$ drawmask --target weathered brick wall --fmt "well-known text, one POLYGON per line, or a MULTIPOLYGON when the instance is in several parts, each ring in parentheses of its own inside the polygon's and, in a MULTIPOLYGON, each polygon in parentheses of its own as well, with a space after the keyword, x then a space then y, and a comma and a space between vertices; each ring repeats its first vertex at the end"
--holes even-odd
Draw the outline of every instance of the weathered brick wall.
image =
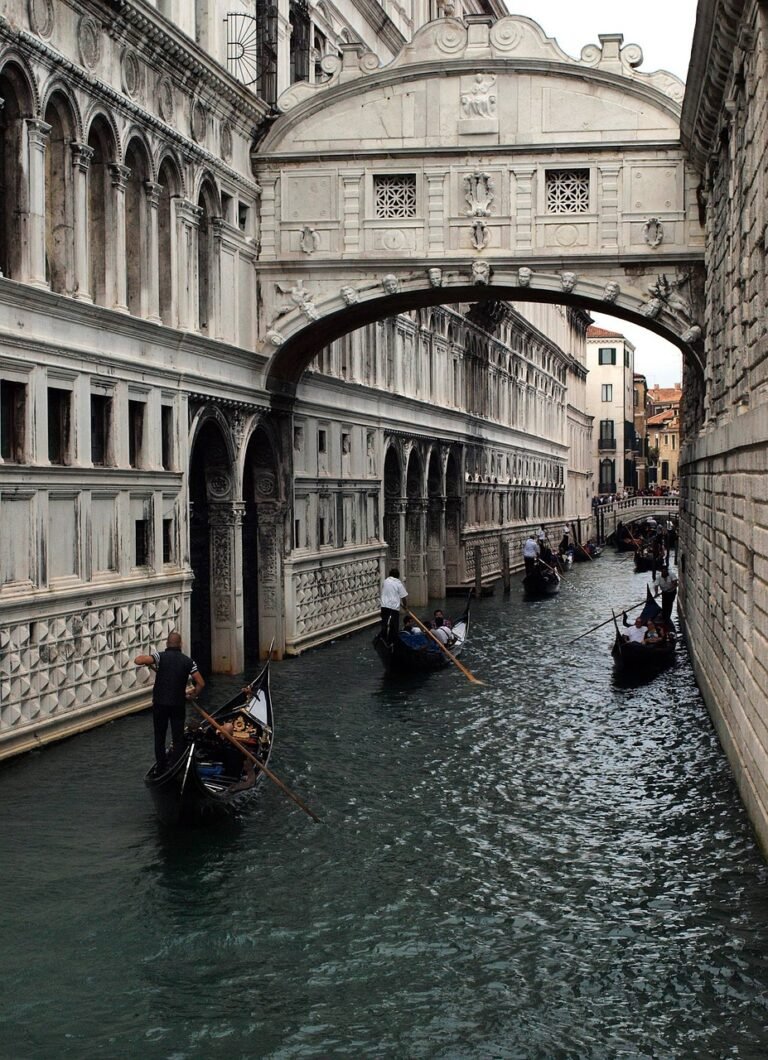
POLYGON ((690 388, 689 403, 704 398, 690 420, 694 431, 684 450, 681 508, 681 566, 684 572, 681 607, 699 682, 732 764, 746 804, 763 847, 768 851, 768 471, 768 287, 766 280, 768 237, 768 64, 768 9, 755 0, 746 5, 720 119, 717 150, 711 157, 703 185, 707 204, 706 372, 702 386, 690 388))

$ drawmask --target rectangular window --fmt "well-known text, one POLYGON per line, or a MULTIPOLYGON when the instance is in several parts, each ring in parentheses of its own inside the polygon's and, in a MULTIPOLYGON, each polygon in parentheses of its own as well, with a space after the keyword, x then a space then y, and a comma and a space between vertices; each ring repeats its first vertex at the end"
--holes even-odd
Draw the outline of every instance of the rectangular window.
POLYGON ((342 432, 341 439, 341 448, 342 456, 348 456, 351 451, 351 434, 348 432, 342 432))
POLYGON ((174 537, 174 520, 171 518, 164 518, 162 525, 163 564, 172 564, 175 560, 174 537))
POLYGON ((613 389, 612 384, 602 384, 601 387, 601 400, 604 402, 612 402, 613 398, 613 389))
POLYGON ((598 348, 598 365, 616 365, 616 348, 598 348))
POLYGON ((51 464, 65 465, 69 463, 70 457, 70 427, 71 405, 71 391, 50 387, 48 391, 48 457, 51 464))
POLYGON ((134 523, 134 567, 147 566, 149 561, 149 521, 146 519, 137 519, 134 523))
POLYGON ((628 349, 625 349, 624 354, 624 365, 627 369, 630 365, 630 353, 628 349))
POLYGON ((138 401, 129 401, 128 405, 129 435, 129 465, 133 468, 138 468, 142 466, 142 458, 143 454, 145 407, 144 402, 138 401))
POLYGON ((105 395, 91 394, 91 461, 94 466, 108 466, 111 462, 111 434, 112 412, 112 397, 105 395))
POLYGON ((174 467, 173 454, 173 426, 174 420, 172 407, 164 405, 161 408, 161 457, 163 469, 170 470, 174 467))
POLYGON ((328 544, 326 533, 326 519, 322 516, 318 518, 318 544, 321 546, 328 544))
POLYGON ((546 171, 545 182, 546 209, 548 213, 569 214, 576 214, 587 213, 589 209, 590 175, 588 169, 555 169, 546 171))
POLYGON ((408 218, 416 216, 416 174, 404 174, 398 175, 380 174, 373 177, 374 196, 374 213, 376 218, 408 218))
POLYGON ((24 459, 24 435, 26 392, 26 385, 0 379, 0 457, 4 461, 14 463, 22 463, 24 459))
POLYGON ((241 232, 246 233, 249 227, 249 207, 244 202, 238 202, 238 226, 241 232))
POLYGON ((318 429, 318 453, 327 453, 327 432, 323 429, 318 429))
POLYGON ((600 422, 600 437, 606 439, 614 439, 615 435, 615 424, 613 420, 604 420, 600 422))

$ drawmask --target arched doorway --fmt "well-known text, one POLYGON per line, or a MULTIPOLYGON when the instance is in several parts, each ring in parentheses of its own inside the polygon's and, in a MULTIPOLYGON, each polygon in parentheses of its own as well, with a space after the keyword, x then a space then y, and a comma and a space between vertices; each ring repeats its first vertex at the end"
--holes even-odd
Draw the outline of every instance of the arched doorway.
POLYGON ((243 495, 244 509, 242 533, 243 567, 243 652, 246 666, 265 657, 273 641, 275 654, 280 658, 284 650, 284 635, 282 577, 282 532, 283 512, 276 456, 270 437, 264 429, 259 427, 252 434, 246 450, 243 473, 243 495))
POLYGON ((386 452, 384 467, 384 538, 387 545, 387 571, 394 567, 404 573, 404 551, 403 528, 405 506, 402 493, 402 470, 399 454, 394 445, 390 445, 386 452))
POLYGON ((406 493, 407 503, 405 521, 405 532, 406 544, 405 567, 406 583, 410 600, 413 604, 421 606, 427 603, 428 599, 425 538, 426 506, 423 483, 424 473, 422 458, 417 449, 413 448, 409 454, 406 475, 406 493))
POLYGON ((23 163, 24 128, 23 119, 31 115, 31 94, 25 77, 21 70, 10 62, 3 70, 0 76, 0 154, 0 273, 13 279, 22 279, 22 251, 28 206, 24 179, 25 167, 23 163))
POLYGON ((45 110, 45 120, 51 127, 46 155, 45 194, 46 224, 46 277, 53 292, 72 295, 74 288, 74 226, 73 171, 70 145, 76 138, 74 120, 69 102, 60 92, 53 94, 45 110))

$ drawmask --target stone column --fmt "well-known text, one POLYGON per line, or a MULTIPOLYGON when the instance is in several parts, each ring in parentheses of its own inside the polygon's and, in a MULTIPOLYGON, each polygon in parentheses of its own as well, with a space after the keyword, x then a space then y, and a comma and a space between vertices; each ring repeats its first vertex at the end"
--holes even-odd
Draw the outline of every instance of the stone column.
POLYGON ((197 326, 197 232, 203 210, 190 201, 178 198, 174 200, 175 206, 175 222, 177 227, 178 323, 179 329, 194 330, 197 326))
POLYGON ((130 175, 130 168, 113 162, 109 167, 113 192, 112 215, 112 225, 113 241, 110 259, 113 287, 113 309, 128 314, 127 295, 125 195, 127 180, 130 175))
POLYGON ((88 237, 89 233, 88 202, 88 170, 95 151, 85 143, 71 143, 74 186, 73 193, 74 207, 74 299, 90 302, 94 301, 90 290, 88 237))
POLYGON ((158 210, 159 198, 162 191, 162 185, 149 181, 144 181, 144 187, 146 198, 146 207, 148 224, 147 229, 147 257, 145 275, 147 280, 146 303, 146 315, 148 320, 157 323, 161 323, 159 308, 159 261, 158 238, 158 210))
POLYGON ((266 658, 270 645, 274 641, 273 653, 276 658, 282 658, 285 650, 284 588, 281 544, 285 519, 285 508, 277 503, 259 501, 257 509, 258 561, 258 628, 260 657, 266 658))
POLYGON ((242 549, 242 525, 244 506, 240 501, 209 502, 208 515, 210 532, 211 664, 214 673, 240 673, 244 667, 243 646, 242 549))
POLYGON ((445 595, 446 579, 445 534, 446 526, 446 497, 431 497, 429 503, 427 520, 428 544, 427 560, 428 564, 428 596, 441 598, 445 595))
POLYGON ((211 262, 210 267, 210 288, 211 314, 212 318, 209 322, 208 334, 212 338, 221 340, 225 338, 222 322, 222 291, 221 272, 222 244, 224 232, 224 221, 217 217, 210 217, 209 222, 211 236, 210 241, 211 262))
POLYGON ((428 601, 428 593, 424 543, 425 538, 427 502, 419 499, 408 501, 405 519, 406 541, 405 553, 406 559, 406 586, 408 590, 409 603, 418 606, 424 606, 428 601))
POLYGON ((29 183, 29 203, 27 237, 28 241, 25 274, 28 283, 42 287, 47 287, 46 272, 46 242, 45 219, 46 209, 45 186, 45 157, 51 126, 44 122, 36 119, 25 119, 28 147, 29 183))

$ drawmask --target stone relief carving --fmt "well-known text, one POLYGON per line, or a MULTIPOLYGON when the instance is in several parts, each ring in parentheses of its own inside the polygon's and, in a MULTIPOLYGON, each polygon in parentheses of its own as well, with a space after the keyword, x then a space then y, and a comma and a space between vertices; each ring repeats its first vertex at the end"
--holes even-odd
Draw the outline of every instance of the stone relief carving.
POLYGON ((528 267, 520 267, 518 270, 518 285, 521 287, 526 287, 530 286, 532 275, 532 270, 528 267))
POLYGON ((655 248, 661 245, 664 239, 664 231, 663 226, 657 218, 653 217, 646 221, 643 227, 643 233, 645 241, 649 247, 655 248))
POLYGON ((231 126, 226 122, 222 124, 220 134, 220 146, 222 158, 226 161, 230 161, 232 156, 233 147, 232 132, 231 126))
POLYGON ((136 97, 140 94, 142 86, 142 68, 137 53, 131 48, 126 48, 123 53, 122 60, 122 87, 126 94, 131 97, 136 97))
POLYGON ((200 100, 195 100, 192 105, 191 114, 191 133, 194 140, 198 143, 204 143, 207 131, 207 111, 200 100))
POLYGON ((299 247, 304 254, 310 255, 318 249, 320 240, 320 236, 316 229, 310 226, 304 226, 301 230, 299 242, 299 247))
POLYGON ((603 294, 603 300, 610 303, 614 303, 617 299, 620 292, 620 285, 614 281, 609 281, 605 286, 603 294))
POLYGON ((569 271, 560 273, 560 275, 562 290, 567 293, 572 292, 576 284, 577 280, 576 274, 569 271))
POLYGON ((231 487, 231 481, 228 475, 222 471, 218 471, 211 475, 207 482, 208 491, 211 497, 216 498, 222 498, 229 495, 231 487))
POLYGON ((442 270, 437 267, 432 267, 427 270, 427 275, 431 286, 437 288, 442 287, 443 281, 442 270))
POLYGON ((694 324, 684 332, 681 337, 683 341, 690 344, 694 344, 700 341, 702 337, 702 330, 700 326, 694 324))
POLYGON ((490 216, 494 197, 494 184, 492 179, 488 174, 481 172, 477 172, 464 178, 465 192, 465 200, 468 207, 466 216, 482 218, 490 216))
POLYGON ((474 83, 469 90, 462 92, 460 99, 463 118, 478 118, 495 119, 497 106, 496 83, 496 76, 479 73, 474 76, 474 83))
POLYGON ((650 297, 647 303, 641 309, 642 314, 648 318, 655 319, 666 308, 689 322, 691 318, 691 305, 676 292, 683 286, 689 282, 690 277, 686 275, 670 282, 665 274, 660 274, 657 278, 656 282, 647 288, 650 297))
POLYGON ((159 116, 166 124, 173 124, 174 116, 174 104, 173 87, 169 78, 163 77, 157 83, 156 93, 159 116))
POLYGON ((386 294, 395 294, 399 292, 399 282, 397 278, 394 274, 389 274, 382 276, 381 284, 386 294))
POLYGON ((32 31, 42 38, 48 38, 52 34, 54 27, 54 9, 52 0, 29 0, 28 7, 28 12, 30 24, 32 31))
POLYGON ((359 292, 349 285, 345 285, 340 288, 340 294, 346 305, 353 305, 359 301, 359 292))
POLYGON ((277 282, 276 286, 278 291, 289 296, 290 302, 280 306, 278 310, 278 316, 282 316, 296 308, 310 320, 319 320, 319 313, 313 301, 313 295, 307 291, 302 277, 297 283, 289 288, 277 282))
POLYGON ((229 423, 233 439, 237 448, 241 446, 244 437, 247 424, 250 417, 243 409, 233 409, 229 415, 229 423))
POLYGON ((78 26, 78 42, 80 58, 83 66, 89 69, 96 68, 101 56, 101 33, 99 24, 96 19, 85 14, 80 20, 78 26))
POLYGON ((228 595, 217 594, 215 601, 215 617, 218 622, 225 622, 229 620, 231 616, 231 601, 228 595))
POLYGON ((284 338, 282 334, 274 329, 269 329, 266 334, 266 339, 271 345, 280 346, 284 342, 284 338))
POLYGON ((489 234, 485 220, 480 219, 476 219, 471 226, 471 239, 473 247, 477 250, 485 249, 489 242, 489 234))
POLYGON ((477 260, 472 262, 471 271, 473 284, 478 285, 487 285, 490 283, 491 271, 489 263, 483 260, 477 260))

